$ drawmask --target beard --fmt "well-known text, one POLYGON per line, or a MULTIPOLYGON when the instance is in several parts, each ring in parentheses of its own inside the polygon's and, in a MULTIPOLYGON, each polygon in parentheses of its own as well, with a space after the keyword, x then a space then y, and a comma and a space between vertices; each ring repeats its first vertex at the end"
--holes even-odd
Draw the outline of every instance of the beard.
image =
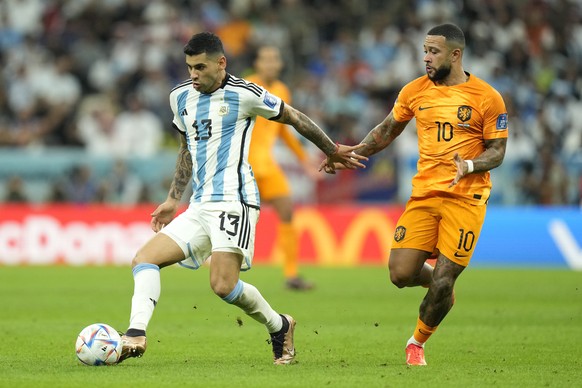
POLYGON ((442 65, 442 66, 435 70, 434 75, 431 75, 433 76, 427 74, 430 80, 434 82, 442 81, 443 80, 448 77, 451 72, 451 66, 449 65, 442 65))

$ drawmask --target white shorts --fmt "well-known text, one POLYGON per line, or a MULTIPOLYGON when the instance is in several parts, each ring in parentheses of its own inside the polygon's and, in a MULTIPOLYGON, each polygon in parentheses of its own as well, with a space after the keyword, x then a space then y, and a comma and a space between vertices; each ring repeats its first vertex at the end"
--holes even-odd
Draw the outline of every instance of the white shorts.
POLYGON ((260 211, 238 201, 229 202, 213 202, 191 203, 186 211, 179 215, 159 232, 167 235, 181 247, 186 258, 178 264, 191 269, 198 269, 210 256, 214 251, 240 253, 243 257, 241 270, 247 270, 251 268, 254 251, 254 247, 256 226, 260 211))

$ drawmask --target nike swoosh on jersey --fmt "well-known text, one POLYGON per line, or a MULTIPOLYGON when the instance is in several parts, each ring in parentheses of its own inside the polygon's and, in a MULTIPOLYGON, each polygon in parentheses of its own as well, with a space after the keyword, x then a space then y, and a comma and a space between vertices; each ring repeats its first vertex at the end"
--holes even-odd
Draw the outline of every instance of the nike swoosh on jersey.
POLYGON ((430 106, 426 107, 419 106, 419 111, 425 110, 428 109, 434 108, 434 106, 430 106))

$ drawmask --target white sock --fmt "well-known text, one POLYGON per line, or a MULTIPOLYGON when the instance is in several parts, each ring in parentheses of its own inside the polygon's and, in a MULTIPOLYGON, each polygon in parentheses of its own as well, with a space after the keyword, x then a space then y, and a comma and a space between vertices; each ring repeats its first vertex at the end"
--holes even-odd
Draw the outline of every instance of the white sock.
POLYGON ((157 265, 146 263, 137 264, 133 269, 134 283, 134 292, 132 300, 130 320, 129 328, 137 329, 145 331, 150 320, 153 314, 154 309, 160 296, 161 291, 160 270, 157 265))
POLYGON ((230 294, 222 299, 226 302, 235 305, 242 309, 248 316, 265 325, 269 333, 273 333, 281 330, 283 323, 281 316, 277 312, 273 310, 269 304, 260 293, 257 288, 252 285, 239 280, 236 286, 230 294))
POLYGON ((417 341, 414 337, 413 335, 408 341, 407 343, 407 347, 409 344, 413 344, 422 347, 424 347, 424 343, 421 343, 417 341))

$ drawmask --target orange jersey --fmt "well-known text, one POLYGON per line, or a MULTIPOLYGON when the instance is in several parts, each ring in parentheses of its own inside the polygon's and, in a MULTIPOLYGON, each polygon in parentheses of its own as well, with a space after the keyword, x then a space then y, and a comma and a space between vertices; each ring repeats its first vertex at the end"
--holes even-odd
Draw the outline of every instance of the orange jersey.
POLYGON ((437 86, 426 76, 420 77, 404 86, 400 92, 393 109, 393 118, 400 122, 408 121, 415 117, 417 126, 419 157, 417 165, 417 173, 412 180, 412 197, 420 198, 436 195, 443 195, 458 198, 469 203, 484 204, 490 196, 491 184, 490 172, 468 174, 452 187, 448 187, 456 175, 456 166, 452 158, 456 152, 464 159, 473 159, 485 151, 485 140, 508 137, 507 112, 501 95, 492 87, 484 81, 470 74, 469 80, 465 83, 453 86, 437 86))
MULTIPOLYGON (((253 169, 255 175, 260 176, 264 175, 270 171, 274 165, 277 165, 275 158, 272 151, 278 138, 281 138, 285 143, 293 152, 299 160, 303 161, 307 159, 306 153, 299 140, 287 125, 261 117, 257 117, 252 136, 249 154, 249 161, 253 169)), ((256 74, 244 78, 267 89, 270 93, 279 97, 286 103, 291 103, 291 93, 284 83, 278 80, 267 86, 256 74)))

